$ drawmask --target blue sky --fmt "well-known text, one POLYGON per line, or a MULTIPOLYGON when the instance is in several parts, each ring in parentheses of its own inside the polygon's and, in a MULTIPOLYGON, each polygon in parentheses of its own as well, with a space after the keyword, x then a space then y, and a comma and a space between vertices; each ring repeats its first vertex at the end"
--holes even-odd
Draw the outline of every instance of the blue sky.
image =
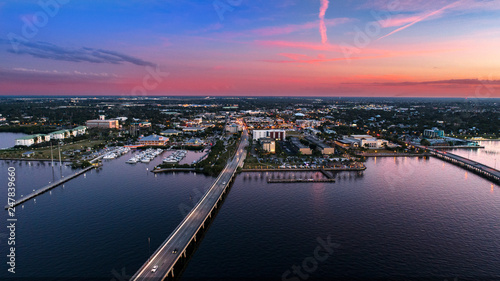
POLYGON ((345 1, 311 0, 250 1, 242 0, 190 1, 114 1, 42 0, 46 9, 36 1, 21 0, 2 2, 0 6, 0 95, 102 95, 299 95, 336 96, 427 96, 498 97, 500 81, 499 64, 500 0, 438 0, 434 1, 380 0, 345 1))

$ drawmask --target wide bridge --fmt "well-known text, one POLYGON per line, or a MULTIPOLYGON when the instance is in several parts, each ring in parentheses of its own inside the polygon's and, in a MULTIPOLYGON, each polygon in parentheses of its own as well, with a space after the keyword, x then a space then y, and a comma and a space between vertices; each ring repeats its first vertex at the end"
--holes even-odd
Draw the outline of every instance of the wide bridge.
POLYGON ((196 242, 197 233, 204 229, 206 221, 211 217, 223 198, 224 195, 239 166, 243 163, 246 154, 245 147, 248 142, 248 131, 244 129, 239 146, 234 157, 227 164, 210 188, 191 211, 141 268, 138 270, 130 280, 163 280, 169 277, 174 277, 176 265, 181 258, 186 258, 186 252, 189 245, 196 242))

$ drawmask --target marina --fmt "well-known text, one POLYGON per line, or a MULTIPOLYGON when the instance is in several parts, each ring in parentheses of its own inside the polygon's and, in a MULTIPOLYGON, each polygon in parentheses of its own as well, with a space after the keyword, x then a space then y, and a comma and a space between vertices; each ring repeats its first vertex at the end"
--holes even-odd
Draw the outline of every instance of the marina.
POLYGON ((175 151, 175 152, 164 159, 163 158, 163 163, 167 163, 172 164, 178 163, 187 156, 187 151, 185 150, 177 150, 179 151, 175 151))
POLYGON ((142 151, 126 161, 126 163, 131 164, 135 164, 139 162, 145 163, 149 163, 163 152, 163 149, 159 148, 155 149, 151 148, 149 148, 144 151, 142 151))
POLYGON ((119 157, 129 152, 130 150, 130 148, 126 147, 120 147, 111 152, 106 153, 103 157, 103 159, 108 160, 114 159, 119 157))

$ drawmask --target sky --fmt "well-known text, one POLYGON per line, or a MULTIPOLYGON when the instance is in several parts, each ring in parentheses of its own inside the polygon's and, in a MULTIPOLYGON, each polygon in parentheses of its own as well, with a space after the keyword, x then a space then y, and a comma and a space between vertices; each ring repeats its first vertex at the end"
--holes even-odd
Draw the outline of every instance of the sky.
POLYGON ((17 0, 0 2, 0 95, 38 95, 197 96, 288 96, 443 97, 482 98, 500 97, 500 0, 275 0, 207 0, 203 1, 179 0, 17 0))

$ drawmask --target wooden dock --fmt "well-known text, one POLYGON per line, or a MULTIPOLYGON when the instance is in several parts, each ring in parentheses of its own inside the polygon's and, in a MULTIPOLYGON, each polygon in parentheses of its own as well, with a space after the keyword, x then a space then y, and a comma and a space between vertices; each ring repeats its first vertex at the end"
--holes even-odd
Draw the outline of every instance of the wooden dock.
POLYGON ((92 165, 74 174, 67 177, 62 178, 59 180, 33 192, 22 198, 17 200, 12 204, 5 206, 5 209, 11 208, 16 206, 36 197, 37 196, 50 190, 72 179, 77 177, 82 174, 96 167, 92 165))
POLYGON ((169 172, 193 172, 200 171, 195 168, 164 168, 162 169, 157 169, 150 171, 154 173, 169 172))
POLYGON ((362 171, 366 170, 366 166, 358 167, 351 167, 347 166, 345 167, 341 167, 309 168, 271 168, 273 167, 265 168, 245 168, 241 169, 241 172, 300 172, 317 171, 321 171, 322 168, 325 171, 362 171))

